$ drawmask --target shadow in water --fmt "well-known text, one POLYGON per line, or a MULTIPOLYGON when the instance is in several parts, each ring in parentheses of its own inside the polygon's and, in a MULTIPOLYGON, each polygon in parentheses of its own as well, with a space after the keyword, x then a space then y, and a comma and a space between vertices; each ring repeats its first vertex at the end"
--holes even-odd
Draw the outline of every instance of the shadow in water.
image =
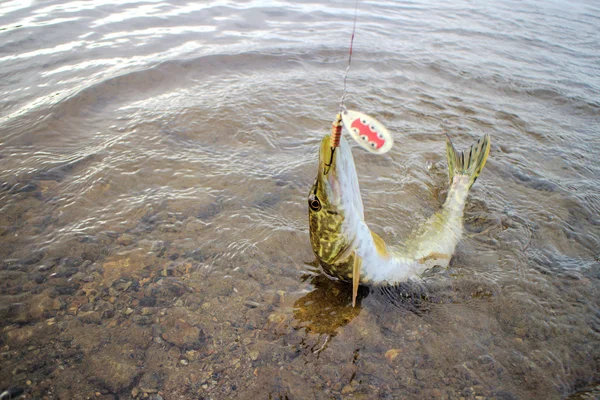
POLYGON ((347 283, 331 279, 324 275, 318 275, 310 278, 312 283, 316 289, 295 301, 293 311, 295 320, 299 323, 299 328, 304 328, 308 333, 325 334, 331 337, 335 336, 339 328, 345 326, 360 313, 362 300, 369 294, 369 289, 363 286, 359 287, 357 299, 356 307, 352 308, 352 300, 351 285, 347 283))
POLYGON ((304 328, 307 333, 322 334, 334 337, 339 329, 346 325, 359 315, 362 309, 362 302, 369 294, 373 294, 373 300, 381 306, 383 310, 390 308, 421 315, 429 310, 430 304, 430 292, 422 282, 412 281, 393 286, 370 288, 366 286, 359 286, 356 307, 352 308, 352 301, 351 284, 337 280, 333 280, 322 274, 308 277, 316 289, 297 300, 294 304, 293 314, 297 324, 297 328, 304 328))

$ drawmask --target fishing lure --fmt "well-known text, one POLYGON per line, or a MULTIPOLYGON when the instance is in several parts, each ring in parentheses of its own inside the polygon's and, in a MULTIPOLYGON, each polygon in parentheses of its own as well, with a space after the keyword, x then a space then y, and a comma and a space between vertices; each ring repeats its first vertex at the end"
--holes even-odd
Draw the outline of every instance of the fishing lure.
POLYGON ((342 111, 342 118, 343 124, 349 132, 353 139, 362 147, 371 153, 382 154, 390 150, 393 145, 393 138, 385 126, 375 119, 365 114, 356 111, 348 110, 342 111))

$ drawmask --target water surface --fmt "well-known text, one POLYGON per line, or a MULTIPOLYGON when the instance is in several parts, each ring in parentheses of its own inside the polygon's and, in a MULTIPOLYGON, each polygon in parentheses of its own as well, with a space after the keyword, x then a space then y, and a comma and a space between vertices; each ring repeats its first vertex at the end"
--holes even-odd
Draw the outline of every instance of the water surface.
POLYGON ((24 390, 23 398, 70 399, 152 397, 156 399, 239 398, 432 398, 559 399, 598 384, 600 377, 600 235, 599 154, 600 106, 600 8, 594 1, 360 1, 347 105, 377 117, 394 132, 396 147, 380 158, 354 148, 368 224, 389 243, 398 243, 442 204, 447 190, 444 131, 450 134, 458 147, 467 147, 486 131, 492 138, 492 153, 467 202, 465 235, 448 270, 430 272, 422 282, 388 290, 361 288, 359 307, 352 309, 350 287, 322 276, 309 245, 306 198, 316 170, 318 144, 334 119, 341 92, 354 10, 352 1, 67 1, 10 1, 0 4, 0 389, 24 390))

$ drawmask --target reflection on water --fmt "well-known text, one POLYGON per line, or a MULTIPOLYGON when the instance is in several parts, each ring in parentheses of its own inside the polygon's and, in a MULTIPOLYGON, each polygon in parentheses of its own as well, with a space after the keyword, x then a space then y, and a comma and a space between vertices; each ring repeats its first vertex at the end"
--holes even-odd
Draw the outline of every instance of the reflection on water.
POLYGON ((486 131, 493 138, 490 159, 466 202, 465 235, 448 269, 432 271, 420 280, 392 288, 360 288, 358 307, 352 308, 349 286, 323 276, 304 260, 314 259, 308 238, 306 194, 314 178, 318 143, 329 128, 338 104, 355 2, 212 1, 191 3, 145 0, 126 1, 6 2, 0 4, 0 390, 22 393, 21 398, 136 398, 169 399, 224 398, 445 398, 548 399, 593 397, 598 385, 600 239, 599 148, 600 78, 597 70, 600 10, 594 2, 517 2, 371 1, 360 6, 347 105, 381 119, 395 135, 395 148, 380 158, 354 148, 368 225, 390 243, 398 243, 442 204, 447 193, 444 130, 463 148, 486 131))

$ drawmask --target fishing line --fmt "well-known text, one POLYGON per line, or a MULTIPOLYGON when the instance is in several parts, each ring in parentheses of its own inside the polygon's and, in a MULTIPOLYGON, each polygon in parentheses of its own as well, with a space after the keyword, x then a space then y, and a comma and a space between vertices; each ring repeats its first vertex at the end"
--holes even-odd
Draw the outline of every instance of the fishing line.
POLYGON ((346 110, 345 102, 347 95, 347 81, 352 62, 353 48, 353 43, 355 38, 357 21, 359 0, 355 0, 353 25, 348 54, 348 62, 344 73, 342 94, 338 112, 332 125, 330 143, 331 151, 329 161, 326 165, 328 168, 324 171, 326 175, 334 159, 335 149, 339 147, 342 134, 342 126, 345 126, 355 141, 362 147, 370 152, 378 154, 382 154, 390 150, 393 144, 393 140, 391 135, 383 125, 373 118, 365 114, 356 111, 346 110))
POLYGON ((355 5, 353 27, 350 43, 348 61, 344 76, 343 83, 343 90, 339 108, 340 115, 345 109, 344 103, 347 92, 347 79, 351 65, 353 49, 353 42, 355 37, 358 7, 359 0, 355 0, 355 5))
POLYGON ((330 166, 334 156, 335 148, 339 147, 339 143, 342 135, 342 114, 347 111, 344 104, 347 93, 347 79, 351 65, 353 49, 353 42, 355 37, 358 7, 359 0, 355 0, 355 5, 353 27, 351 36, 347 66, 344 74, 343 83, 343 89, 338 112, 332 125, 331 144, 332 150, 329 163, 325 166, 330 166))
POLYGON ((338 112, 332 125, 331 142, 331 148, 332 148, 329 162, 325 164, 328 168, 324 171, 326 175, 333 160, 335 150, 339 145, 342 133, 342 114, 346 109, 344 103, 347 93, 347 79, 351 65, 353 49, 353 42, 355 37, 358 7, 359 0, 355 0, 355 5, 353 26, 349 49, 348 61, 343 80, 343 89, 338 112))

